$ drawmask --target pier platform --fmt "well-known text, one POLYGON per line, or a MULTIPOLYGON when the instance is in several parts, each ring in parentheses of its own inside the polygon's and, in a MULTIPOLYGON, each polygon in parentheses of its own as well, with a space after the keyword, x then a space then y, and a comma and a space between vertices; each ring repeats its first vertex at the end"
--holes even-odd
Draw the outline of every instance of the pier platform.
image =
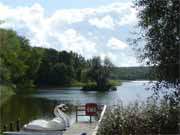
POLYGON ((82 105, 79 109, 76 110, 76 122, 71 125, 67 130, 63 131, 42 131, 44 132, 40 131, 23 131, 23 130, 15 132, 13 131, 4 132, 3 131, 4 135, 83 135, 84 132, 84 135, 96 135, 97 133, 97 131, 99 127, 99 125, 103 117, 106 110, 106 105, 101 106, 102 109, 99 110, 101 110, 100 115, 98 120, 93 120, 90 115, 90 121, 84 121, 78 120, 78 116, 85 116, 87 115, 79 114, 77 113, 80 111, 84 111, 84 105, 82 109, 82 105))
POLYGON ((86 135, 92 135, 95 130, 96 126, 97 126, 98 122, 91 122, 93 123, 85 122, 77 122, 79 123, 74 123, 68 130, 63 133, 63 135, 81 135, 82 133, 86 133, 86 135))

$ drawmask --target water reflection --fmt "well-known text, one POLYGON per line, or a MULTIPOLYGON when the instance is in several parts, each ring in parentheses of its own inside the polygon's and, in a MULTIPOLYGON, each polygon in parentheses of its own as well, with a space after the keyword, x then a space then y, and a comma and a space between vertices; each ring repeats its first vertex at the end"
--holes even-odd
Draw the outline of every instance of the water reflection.
POLYGON ((38 118, 51 118, 53 117, 53 113, 52 113, 54 105, 54 102, 46 99, 38 98, 27 97, 19 96, 12 96, 12 97, 8 99, 5 103, 1 104, 0 109, 1 116, 0 123, 3 124, 8 124, 9 122, 13 122, 20 118, 21 122, 26 123, 30 121, 31 120, 38 118))
POLYGON ((134 102, 135 100, 139 100, 143 101, 144 100, 151 95, 152 95, 152 91, 147 91, 146 89, 148 86, 149 85, 147 81, 133 81, 129 82, 122 82, 124 83, 120 86, 117 86, 117 91, 105 92, 88 91, 84 92, 77 88, 75 90, 74 88, 66 90, 64 89, 46 90, 40 90, 38 94, 34 95, 36 97, 42 97, 51 100, 60 100, 67 103, 78 104, 83 104, 89 102, 95 102, 99 104, 107 104, 107 105, 111 104, 115 104, 119 102, 120 100, 124 103, 134 102))
POLYGON ((117 91, 105 92, 100 92, 90 91, 88 92, 80 91, 79 88, 60 89, 54 90, 41 90, 36 94, 32 96, 27 97, 21 96, 13 96, 7 100, 7 101, 2 104, 0 104, 0 121, 1 127, 3 124, 7 124, 20 118, 23 123, 23 124, 27 123, 32 120, 37 119, 46 119, 48 120, 54 117, 53 115, 53 111, 55 104, 65 103, 68 104, 69 108, 70 108, 68 114, 71 118, 71 124, 74 120, 74 109, 73 111, 74 106, 72 105, 83 104, 84 104, 88 102, 95 102, 99 104, 115 104, 122 100, 124 104, 125 103, 133 102, 138 99, 139 100, 144 100, 153 93, 144 89, 148 86, 143 84, 148 82, 124 82, 121 86, 117 86, 117 91))

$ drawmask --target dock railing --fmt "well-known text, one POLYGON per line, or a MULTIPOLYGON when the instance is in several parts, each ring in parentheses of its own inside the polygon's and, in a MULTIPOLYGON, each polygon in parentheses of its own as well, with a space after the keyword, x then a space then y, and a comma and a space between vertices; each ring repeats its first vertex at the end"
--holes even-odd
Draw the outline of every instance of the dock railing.
POLYGON ((94 130, 93 134, 91 135, 96 135, 102 120, 106 111, 107 107, 106 105, 103 105, 103 108, 101 113, 100 118, 96 127, 94 130))
POLYGON ((87 115, 86 112, 86 106, 84 105, 78 105, 80 106, 76 106, 76 124, 78 121, 78 117, 81 116, 89 116, 90 118, 90 124, 92 121, 92 117, 95 116, 99 117, 99 115, 103 109, 103 106, 105 105, 97 105, 97 109, 96 107, 97 111, 96 115, 87 115), (83 112, 85 113, 82 113, 83 112))

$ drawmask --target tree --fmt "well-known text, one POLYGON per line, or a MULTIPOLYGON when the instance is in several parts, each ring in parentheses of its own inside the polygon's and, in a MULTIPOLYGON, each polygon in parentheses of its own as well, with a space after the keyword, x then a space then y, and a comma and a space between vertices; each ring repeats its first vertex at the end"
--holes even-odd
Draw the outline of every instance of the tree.
POLYGON ((18 57, 17 52, 20 52, 20 47, 19 45, 20 43, 17 37, 15 32, 11 30, 8 30, 0 29, 0 49, 1 47, 0 54, 0 70, 1 84, 12 84, 13 82, 14 81, 18 79, 18 77, 23 75, 25 71, 25 67, 23 63, 22 62, 18 60, 18 57), (16 74, 19 73, 21 74, 16 74), (12 44, 13 42, 13 46, 12 44), (13 73, 15 74, 12 74, 13 73))
POLYGON ((56 85, 63 86, 69 84, 71 80, 71 77, 69 75, 70 69, 69 71, 68 66, 63 63, 56 63, 55 65, 51 67, 49 77, 48 81, 49 80, 48 84, 49 82, 49 85, 56 85))
POLYGON ((90 64, 90 69, 88 73, 88 75, 92 81, 95 81, 97 86, 96 85, 97 89, 102 90, 106 90, 110 88, 109 84, 109 80, 113 65, 109 59, 107 58, 104 59, 104 61, 101 61, 100 57, 95 57, 89 62, 90 64))
POLYGON ((48 80, 52 79, 50 77, 51 72, 50 74, 50 70, 51 71, 53 66, 57 63, 59 62, 59 52, 54 49, 40 48, 35 49, 42 52, 42 58, 40 66, 36 76, 37 76, 36 80, 36 84, 39 86, 44 85, 49 85, 47 84, 51 81, 48 80))
POLYGON ((1 47, 0 54, 0 66, 1 64, 0 70, 1 74, 0 76, 1 84, 6 85, 10 85, 14 87, 16 91, 16 93, 28 92, 33 86, 34 88, 34 76, 36 73, 38 69, 40 61, 40 55, 39 53, 35 53, 35 50, 31 47, 29 45, 29 41, 23 37, 18 36, 17 33, 11 30, 0 29, 0 49, 1 47))
POLYGON ((180 96, 180 1, 178 0, 136 0, 135 5, 139 12, 138 16, 139 18, 139 25, 141 29, 140 37, 137 38, 134 43, 145 43, 143 50, 139 48, 143 46, 138 47, 138 50, 140 50, 141 54, 139 55, 141 59, 142 60, 146 61, 147 65, 152 65, 157 79, 158 79, 158 82, 155 88, 158 91, 161 86, 164 87, 174 87, 176 90, 175 95, 180 96))

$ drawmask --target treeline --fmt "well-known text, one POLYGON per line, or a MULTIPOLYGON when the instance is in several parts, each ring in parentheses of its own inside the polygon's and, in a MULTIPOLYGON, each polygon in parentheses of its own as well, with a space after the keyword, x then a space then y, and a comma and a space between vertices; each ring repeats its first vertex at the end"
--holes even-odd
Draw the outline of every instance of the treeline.
POLYGON ((144 80, 155 79, 155 78, 152 73, 153 72, 149 72, 153 70, 151 67, 114 67, 111 74, 111 78, 117 80, 117 79, 122 80, 144 80))
POLYGON ((37 78, 35 79, 35 83, 39 86, 63 86, 68 85, 73 81, 85 81, 85 73, 88 66, 88 64, 86 60, 82 56, 77 54, 77 53, 63 51, 59 51, 52 49, 41 48, 37 48, 38 50, 42 50, 43 54, 41 59, 41 63, 39 69, 37 73, 37 78))
POLYGON ((59 51, 49 48, 31 47, 29 41, 24 37, 20 36, 14 31, 10 30, 0 29, 0 49, 1 47, 0 54, 0 82, 2 86, 9 86, 13 88, 16 93, 25 93, 32 92, 35 87, 44 87, 49 86, 47 87, 62 86, 70 86, 74 82, 78 82, 86 84, 90 82, 96 85, 92 88, 102 88, 106 87, 109 81, 110 75, 110 71, 112 63, 107 57, 103 62, 99 57, 95 57, 91 59, 86 60, 85 58, 78 54, 73 52, 59 51))
POLYGON ((70 86, 74 82, 86 84, 85 89, 98 89, 98 90, 110 88, 112 85, 109 80, 114 79, 118 80, 121 79, 125 80, 140 79, 147 79, 148 77, 147 73, 149 69, 144 67, 134 68, 115 68, 109 59, 107 57, 103 60, 99 57, 94 57, 91 59, 86 60, 85 58, 78 54, 73 52, 59 51, 49 48, 31 47, 29 41, 24 37, 20 36, 14 31, 10 30, 0 29, 0 76, 0 82, 2 86, 9 86, 13 88, 16 93, 24 93, 33 92, 34 88, 39 87, 70 86))
POLYGON ((63 51, 58 51, 54 49, 50 49, 37 47, 31 47, 28 40, 24 37, 19 36, 15 31, 10 30, 0 29, 0 49, 1 47, 0 54, 0 81, 1 85, 5 85, 10 86, 15 89, 16 93, 31 92, 35 87, 42 86, 62 86, 70 84, 73 81, 86 81, 85 74, 86 70, 89 66, 90 60, 85 60, 85 58, 80 55, 76 53, 63 51))
POLYGON ((17 93, 21 93, 25 91, 21 91, 22 89, 27 90, 24 92, 31 92, 35 86, 34 81, 35 79, 41 63, 41 59, 42 53, 39 49, 31 47, 29 44, 29 41, 25 38, 17 35, 17 33, 11 30, 0 29, 0 84, 3 86, 7 86, 12 88, 17 93))

